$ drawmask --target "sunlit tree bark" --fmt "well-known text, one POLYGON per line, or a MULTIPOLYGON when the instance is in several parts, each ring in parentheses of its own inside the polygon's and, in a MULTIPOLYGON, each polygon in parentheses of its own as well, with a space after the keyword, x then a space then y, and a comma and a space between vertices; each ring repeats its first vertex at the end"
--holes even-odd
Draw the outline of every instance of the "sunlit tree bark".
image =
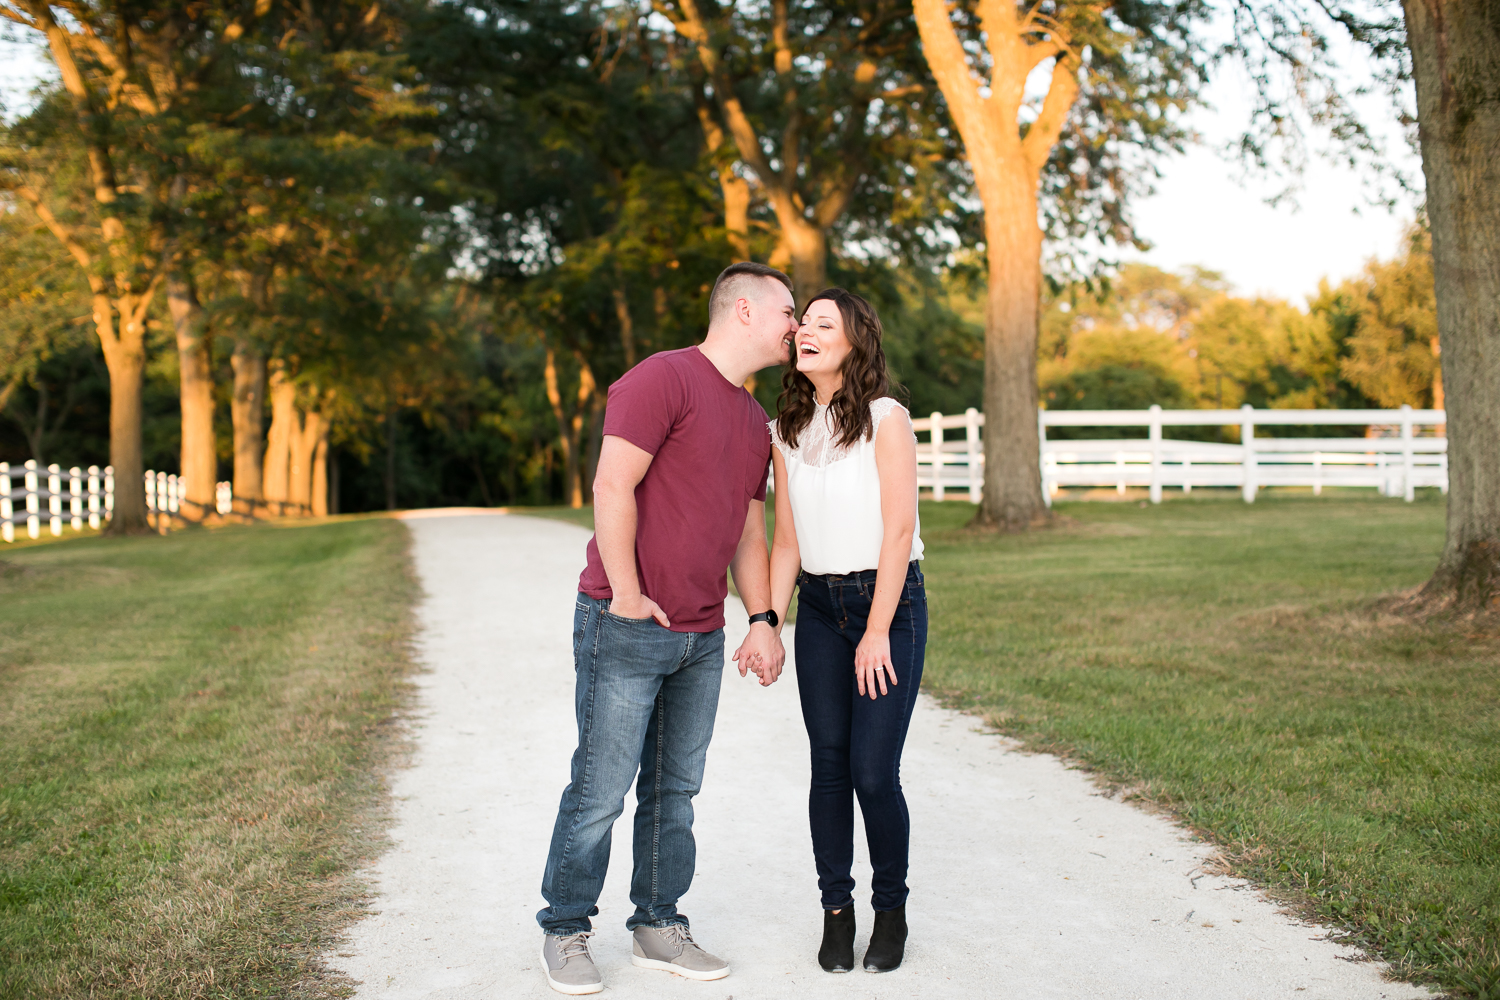
POLYGON ((177 341, 180 375, 181 441, 179 474, 186 479, 186 493, 179 513, 189 522, 201 522, 216 514, 217 457, 214 424, 215 401, 211 359, 211 339, 191 275, 180 270, 170 275, 167 285, 167 299, 177 341))
POLYGON ((1404 10, 1415 81, 1428 214, 1430 219, 1449 451, 1449 488, 1446 544, 1437 571, 1422 592, 1424 603, 1470 611, 1500 607, 1500 25, 1493 2, 1485 0, 1405 0, 1404 10))
POLYGON ((1048 517, 1041 489, 1037 416, 1036 353, 1041 285, 1042 230, 1037 218, 1040 177, 1079 91, 1078 59, 1058 25, 1032 8, 1028 13, 1007 0, 980 0, 978 10, 992 65, 987 81, 977 79, 950 17, 945 0, 915 0, 915 10, 926 56, 961 134, 983 206, 988 278, 985 343, 985 471, 983 501, 976 522, 1010 531, 1023 530, 1048 517), (1051 61, 1051 82, 1038 117, 1025 127, 1019 117, 1030 72, 1051 61))
POLYGON ((592 370, 581 352, 575 351, 574 356, 579 368, 579 379, 575 405, 566 409, 561 391, 555 351, 549 346, 546 351, 544 373, 547 396, 559 428, 559 439, 564 461, 564 489, 568 504, 575 509, 583 507, 584 499, 581 449, 591 402, 595 394, 596 385, 592 370))
POLYGON ((278 360, 271 363, 269 383, 272 417, 265 451, 262 482, 265 499, 269 513, 279 516, 289 513, 291 453, 293 437, 301 433, 296 404, 296 387, 286 373, 283 363, 278 360))

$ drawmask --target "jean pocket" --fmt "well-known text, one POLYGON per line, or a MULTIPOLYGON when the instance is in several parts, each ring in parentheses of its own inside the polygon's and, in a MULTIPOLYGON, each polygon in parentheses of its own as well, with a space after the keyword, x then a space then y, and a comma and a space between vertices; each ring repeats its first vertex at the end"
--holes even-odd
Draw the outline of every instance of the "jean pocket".
POLYGON ((650 623, 655 623, 654 617, 649 616, 645 618, 629 618, 615 614, 607 609, 603 609, 602 614, 605 618, 617 623, 629 625, 644 625, 650 623))

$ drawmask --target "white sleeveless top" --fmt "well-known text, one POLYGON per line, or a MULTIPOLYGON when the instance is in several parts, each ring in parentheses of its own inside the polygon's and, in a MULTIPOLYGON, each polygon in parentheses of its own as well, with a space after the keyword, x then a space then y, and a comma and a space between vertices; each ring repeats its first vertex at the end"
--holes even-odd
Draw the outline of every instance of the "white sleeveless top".
MULTIPOLYGON (((847 447, 836 443, 825 405, 817 405, 815 415, 800 435, 797 448, 788 448, 778 435, 775 421, 770 422, 771 441, 782 454, 787 468, 787 485, 803 571, 812 574, 844 574, 877 569, 884 535, 879 476, 876 462, 874 438, 882 420, 898 409, 902 419, 910 419, 898 402, 888 397, 871 402, 872 431, 869 438, 847 447)), ((924 551, 918 519, 912 538, 910 560, 921 559, 924 551)))

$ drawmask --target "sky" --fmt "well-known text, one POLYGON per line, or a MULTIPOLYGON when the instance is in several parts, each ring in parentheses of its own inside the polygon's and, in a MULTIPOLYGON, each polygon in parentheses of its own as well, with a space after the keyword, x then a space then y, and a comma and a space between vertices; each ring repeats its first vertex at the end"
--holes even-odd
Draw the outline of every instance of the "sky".
MULTIPOLYGON (((1371 205, 1373 188, 1366 176, 1317 155, 1310 155, 1293 203, 1267 204, 1286 185, 1269 179, 1243 179, 1240 164, 1223 159, 1215 150, 1238 137, 1248 117, 1248 105, 1242 96, 1248 83, 1235 72, 1226 72, 1206 90, 1207 106, 1190 114, 1185 123, 1202 135, 1204 142, 1158 164, 1163 175, 1154 196, 1136 203, 1135 216, 1139 233, 1154 246, 1145 254, 1126 254, 1171 271, 1195 264, 1223 273, 1241 295, 1268 294, 1302 305, 1324 275, 1336 281, 1357 274, 1372 255, 1388 259, 1398 253, 1404 231, 1415 218, 1417 195, 1410 194, 1393 210, 1371 205)), ((1390 98, 1370 96, 1357 104, 1370 129, 1383 137, 1392 164, 1421 184, 1420 159, 1399 134, 1390 98)), ((1321 145, 1314 139, 1309 152, 1316 153, 1321 145)), ((1345 61, 1356 54, 1343 47, 1345 61)))
MULTIPOLYGON (((1267 294, 1302 305, 1325 275, 1334 281, 1357 274, 1370 257, 1393 257, 1416 208, 1411 202, 1393 212, 1370 206, 1367 184, 1357 172, 1311 157, 1294 204, 1269 205, 1266 200, 1280 188, 1271 181, 1241 181, 1239 167, 1220 158, 1213 148, 1232 137, 1242 122, 1242 104, 1234 89, 1241 84, 1231 76, 1221 78, 1208 90, 1209 107, 1194 113, 1187 121, 1206 142, 1159 164, 1163 176, 1154 195, 1135 204, 1138 232, 1154 246, 1148 252, 1123 255, 1172 271, 1195 265, 1221 272, 1240 294, 1267 294)), ((51 66, 34 46, 0 39, 0 96, 8 110, 24 106, 26 94, 40 77, 55 75, 51 66)), ((1398 141, 1389 144, 1403 169, 1420 177, 1419 161, 1398 141)))

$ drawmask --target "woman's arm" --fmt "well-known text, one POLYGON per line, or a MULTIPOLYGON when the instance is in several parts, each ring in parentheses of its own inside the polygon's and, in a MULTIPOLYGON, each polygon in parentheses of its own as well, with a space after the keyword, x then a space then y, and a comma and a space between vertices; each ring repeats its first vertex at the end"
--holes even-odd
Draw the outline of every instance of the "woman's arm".
POLYGON ((904 409, 895 409, 882 420, 875 439, 875 455, 880 485, 883 538, 877 569, 876 587, 864 637, 856 650, 855 665, 859 693, 874 698, 887 692, 887 677, 893 687, 897 678, 890 658, 889 631, 906 579, 917 515, 916 447, 909 417, 904 409))
POLYGON ((785 460, 779 448, 773 447, 775 524, 770 559, 771 605, 778 615, 778 635, 784 624, 800 567, 800 556, 790 500, 788 474, 785 460))

